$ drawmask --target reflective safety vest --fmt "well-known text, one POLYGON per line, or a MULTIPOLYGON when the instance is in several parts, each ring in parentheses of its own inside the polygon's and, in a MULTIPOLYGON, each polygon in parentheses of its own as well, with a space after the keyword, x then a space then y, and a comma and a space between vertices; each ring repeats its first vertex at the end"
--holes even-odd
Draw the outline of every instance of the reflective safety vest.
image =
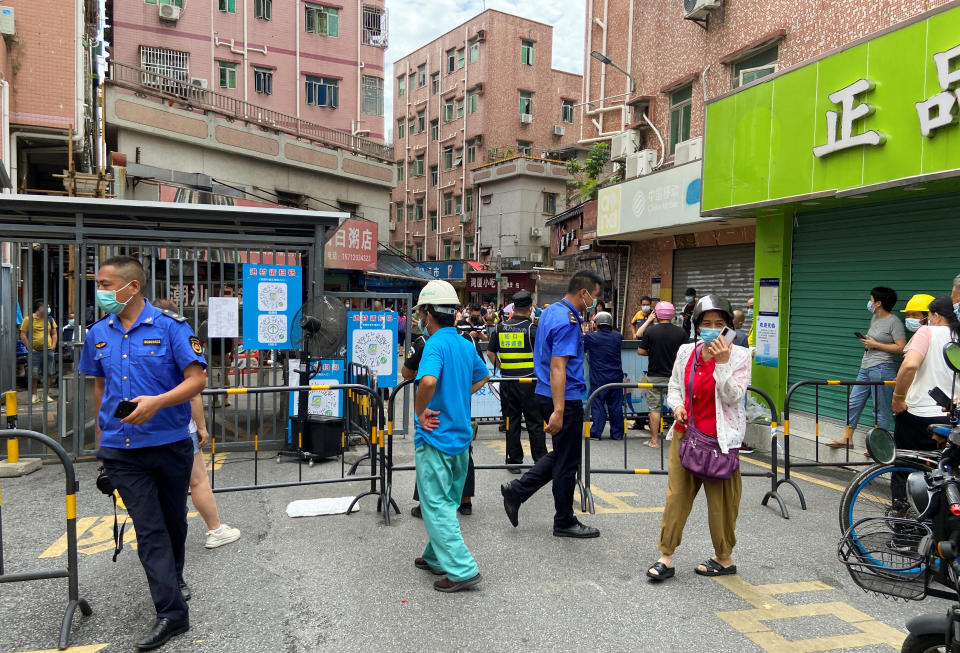
POLYGON ((532 320, 526 319, 511 325, 508 321, 498 325, 496 334, 502 375, 506 377, 525 377, 534 375, 534 365, 533 342, 531 335, 532 320))

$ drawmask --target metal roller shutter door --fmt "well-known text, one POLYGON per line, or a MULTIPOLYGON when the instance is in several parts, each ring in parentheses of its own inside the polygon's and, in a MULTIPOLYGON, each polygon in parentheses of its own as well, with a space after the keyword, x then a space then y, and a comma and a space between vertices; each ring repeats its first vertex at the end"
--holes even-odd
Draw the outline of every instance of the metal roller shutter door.
MULTIPOLYGON (((789 385, 801 380, 826 379, 854 380, 858 373, 864 348, 852 333, 868 331, 870 317, 866 305, 871 287, 890 286, 898 293, 898 302, 893 311, 897 318, 909 297, 917 293, 927 293, 937 296, 950 292, 953 277, 960 271, 960 250, 955 242, 958 197, 954 195, 874 205, 799 216, 794 228, 792 263, 788 380, 789 385)), ((841 389, 820 389, 820 414, 844 420, 846 395, 841 389)), ((814 392, 801 389, 791 400, 791 409, 814 412, 814 392)), ((868 403, 861 420, 862 424, 873 424, 872 401, 868 403)))
POLYGON ((754 294, 754 244, 741 244, 724 246, 675 250, 673 260, 673 295, 678 311, 682 309, 682 299, 685 288, 694 287, 701 297, 707 294, 716 294, 729 300, 734 309, 743 307, 747 299, 754 294))

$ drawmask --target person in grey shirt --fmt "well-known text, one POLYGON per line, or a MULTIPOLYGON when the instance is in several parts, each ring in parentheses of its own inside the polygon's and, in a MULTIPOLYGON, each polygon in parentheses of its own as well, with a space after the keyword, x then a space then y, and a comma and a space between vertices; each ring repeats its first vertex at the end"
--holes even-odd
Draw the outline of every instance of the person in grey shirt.
MULTIPOLYGON (((895 380, 897 372, 897 359, 902 352, 906 343, 904 326, 900 319, 891 313, 897 301, 897 294, 893 289, 886 287, 875 287, 870 292, 867 308, 873 315, 866 337, 860 339, 865 348, 857 381, 867 381, 878 382, 895 380)), ((868 398, 874 397, 877 425, 886 430, 890 430, 893 387, 889 385, 874 386, 853 386, 849 397, 847 426, 845 435, 826 444, 834 448, 852 447, 852 437, 868 398)))

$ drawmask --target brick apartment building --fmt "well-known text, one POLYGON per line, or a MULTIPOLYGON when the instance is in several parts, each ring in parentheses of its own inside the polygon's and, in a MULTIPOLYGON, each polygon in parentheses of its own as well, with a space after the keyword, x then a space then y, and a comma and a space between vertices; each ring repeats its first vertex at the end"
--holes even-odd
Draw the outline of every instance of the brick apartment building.
POLYGON ((482 201, 468 174, 472 168, 513 156, 548 157, 549 153, 575 144, 580 134, 581 75, 551 69, 553 29, 548 25, 489 9, 394 63, 395 90, 393 136, 398 182, 392 194, 393 216, 391 243, 417 260, 474 259, 479 257, 477 209, 482 201))
POLYGON ((753 294, 754 219, 729 216, 723 219, 700 218, 698 200, 693 217, 681 218, 681 203, 672 214, 667 202, 660 203, 656 192, 667 192, 690 179, 697 183, 695 194, 699 195, 699 173, 704 123, 705 102, 939 6, 948 0, 905 0, 894 2, 823 0, 814 8, 808 3, 783 0, 698 0, 693 5, 696 20, 686 18, 684 1, 589 0, 586 7, 587 28, 584 75, 585 103, 589 103, 579 138, 582 144, 609 140, 625 130, 633 130, 630 151, 654 150, 652 173, 622 185, 646 184, 647 212, 641 217, 634 202, 635 220, 624 207, 624 223, 604 232, 602 215, 599 236, 632 243, 623 312, 630 317, 642 296, 651 293, 681 299, 686 286, 723 289, 736 304, 753 294), (628 76, 591 56, 594 49, 631 74, 636 85, 632 93, 628 76), (665 208, 655 221, 650 214, 650 198, 665 208), (665 180, 676 165, 679 180, 665 180), (656 131, 642 117, 647 114, 656 131))
POLYGON ((94 0, 10 0, 0 10, 0 66, 3 109, 9 116, 9 123, 0 126, 3 163, 13 181, 14 191, 38 190, 63 192, 65 183, 52 174, 61 174, 69 167, 67 139, 72 138, 76 169, 89 172, 95 165, 95 129, 93 88, 86 82, 92 70, 90 53, 83 41, 92 39, 98 3, 94 0))

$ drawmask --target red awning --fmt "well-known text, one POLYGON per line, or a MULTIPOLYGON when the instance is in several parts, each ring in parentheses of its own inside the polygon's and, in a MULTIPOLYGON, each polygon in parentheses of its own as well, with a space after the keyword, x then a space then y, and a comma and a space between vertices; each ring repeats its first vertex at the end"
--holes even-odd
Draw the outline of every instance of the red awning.
POLYGON ((466 261, 466 262, 474 272, 483 272, 488 270, 488 266, 486 264, 476 261, 466 261))

